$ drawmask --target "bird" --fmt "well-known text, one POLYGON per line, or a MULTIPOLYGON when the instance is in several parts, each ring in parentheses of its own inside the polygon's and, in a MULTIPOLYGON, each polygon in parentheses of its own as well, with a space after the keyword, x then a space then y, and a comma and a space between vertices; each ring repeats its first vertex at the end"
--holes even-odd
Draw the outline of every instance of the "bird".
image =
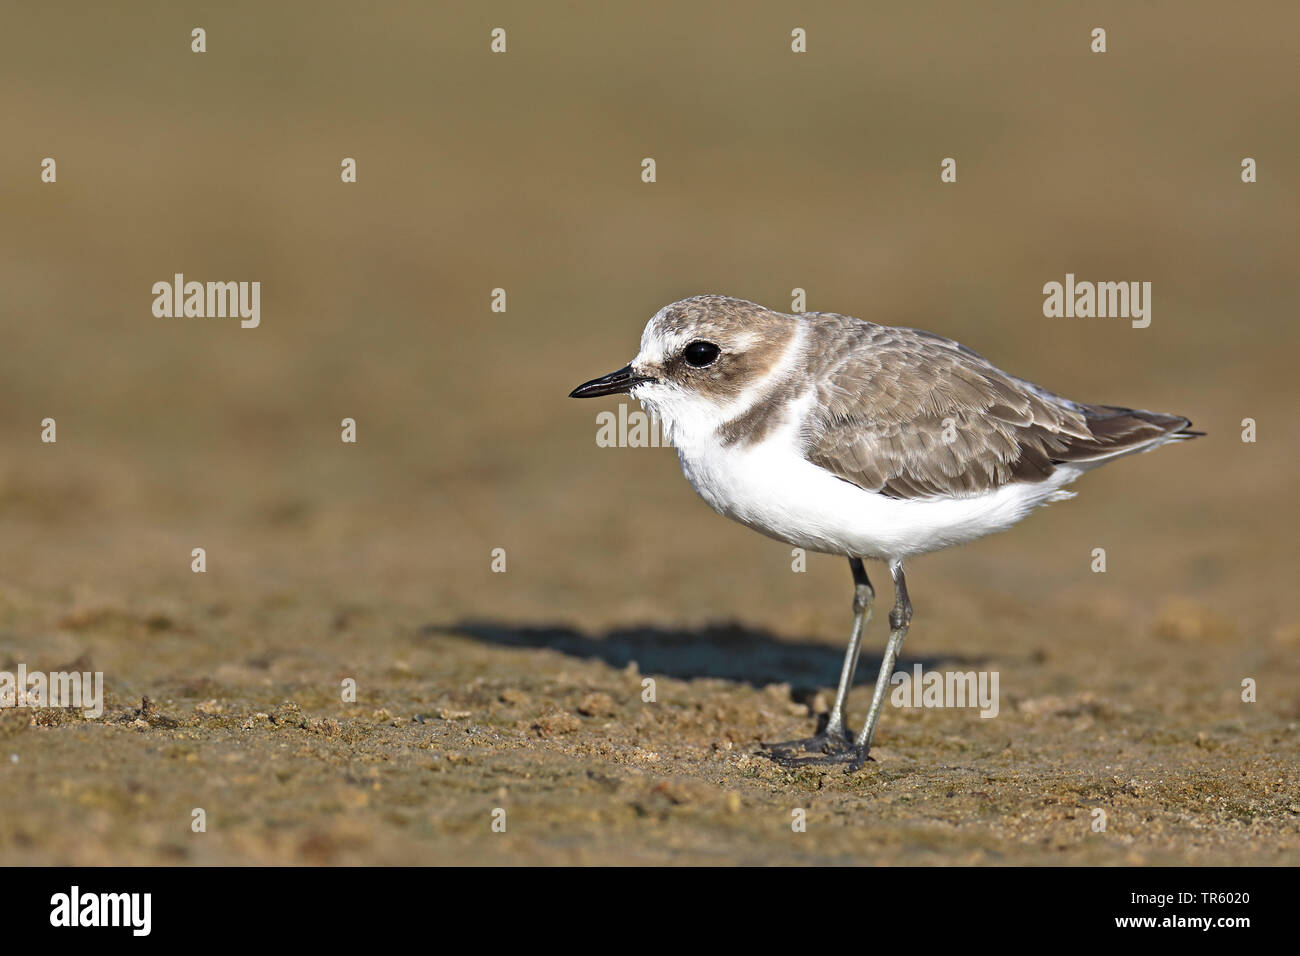
POLYGON ((910 559, 1008 529, 1040 506, 1074 496, 1066 487, 1085 472, 1114 459, 1203 435, 1183 416, 1070 400, 1002 370, 968 347, 931 331, 882 325, 832 312, 781 313, 740 298, 713 294, 685 298, 662 308, 645 325, 636 357, 624 367, 572 389, 573 399, 628 394, 658 420, 693 490, 716 512, 793 547, 847 558, 853 581, 853 623, 833 705, 821 729, 811 737, 763 745, 767 757, 787 766, 811 763, 861 770, 868 762, 886 691, 913 616, 903 565, 910 559), (894 593, 886 647, 866 719, 856 736, 846 724, 846 706, 875 596, 865 560, 881 560, 888 566, 894 593))

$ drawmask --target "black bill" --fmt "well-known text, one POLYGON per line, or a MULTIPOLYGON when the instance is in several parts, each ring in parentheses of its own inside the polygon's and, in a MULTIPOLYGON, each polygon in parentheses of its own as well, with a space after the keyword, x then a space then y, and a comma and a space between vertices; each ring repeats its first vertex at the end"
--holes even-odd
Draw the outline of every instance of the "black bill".
POLYGON ((585 398, 627 393, 637 385, 655 380, 651 377, 639 374, 629 365, 616 371, 585 383, 574 389, 568 397, 585 398))

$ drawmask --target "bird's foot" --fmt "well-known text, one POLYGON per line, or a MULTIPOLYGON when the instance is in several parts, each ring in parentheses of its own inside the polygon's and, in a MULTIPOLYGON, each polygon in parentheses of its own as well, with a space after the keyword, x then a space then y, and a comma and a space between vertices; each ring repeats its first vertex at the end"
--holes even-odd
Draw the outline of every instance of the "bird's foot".
POLYGON ((803 762, 807 759, 799 756, 803 754, 812 754, 831 756, 848 752, 853 746, 853 739, 844 728, 825 730, 812 737, 776 743, 765 743, 761 745, 765 751, 764 755, 777 762, 788 765, 793 762, 803 762))
POLYGON ((845 773, 853 773, 863 768, 867 763, 874 762, 867 748, 858 746, 844 734, 834 735, 819 734, 815 737, 776 744, 764 744, 765 756, 786 768, 845 765, 845 773))

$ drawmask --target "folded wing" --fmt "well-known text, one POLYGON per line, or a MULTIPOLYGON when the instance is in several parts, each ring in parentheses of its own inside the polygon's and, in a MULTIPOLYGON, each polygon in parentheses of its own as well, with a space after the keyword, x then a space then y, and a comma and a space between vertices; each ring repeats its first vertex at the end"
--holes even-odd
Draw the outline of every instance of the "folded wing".
POLYGON ((1171 439, 1195 436, 1185 418, 1133 409, 1075 403, 1001 371, 978 354, 949 339, 919 330, 883 327, 847 318, 838 323, 818 323, 823 337, 813 351, 821 357, 817 402, 806 427, 806 456, 812 462, 865 489, 897 498, 982 494, 1012 482, 1041 482, 1064 463, 1095 463, 1142 450, 1171 439))

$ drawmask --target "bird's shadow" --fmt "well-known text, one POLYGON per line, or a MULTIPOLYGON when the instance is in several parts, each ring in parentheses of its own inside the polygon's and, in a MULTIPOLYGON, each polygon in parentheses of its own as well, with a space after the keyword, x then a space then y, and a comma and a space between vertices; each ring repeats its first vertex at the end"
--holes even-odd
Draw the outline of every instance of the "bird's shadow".
MULTIPOLYGON (((789 683, 796 701, 837 682, 845 651, 818 641, 779 638, 766 630, 725 621, 694 628, 667 628, 654 625, 634 625, 588 634, 565 624, 531 625, 480 619, 423 627, 421 634, 461 636, 504 647, 550 649, 579 659, 596 659, 620 669, 635 661, 641 672, 685 680, 710 677, 760 687, 774 683, 789 683)), ((900 658, 897 670, 910 669, 919 662, 926 671, 940 664, 975 665, 988 661, 986 657, 973 658, 957 655, 900 658)), ((874 682, 882 649, 865 642, 854 685, 874 682)))

